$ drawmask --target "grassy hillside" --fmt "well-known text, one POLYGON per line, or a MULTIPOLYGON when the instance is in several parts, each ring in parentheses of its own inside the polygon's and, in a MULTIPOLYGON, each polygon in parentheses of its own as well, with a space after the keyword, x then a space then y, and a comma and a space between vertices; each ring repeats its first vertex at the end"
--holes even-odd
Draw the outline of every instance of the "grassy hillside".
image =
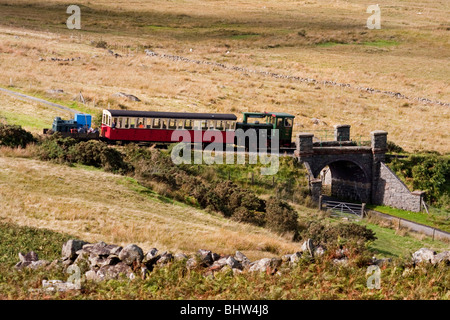
POLYGON ((63 89, 65 93, 56 97, 69 102, 82 92, 88 106, 154 110, 231 112, 275 110, 293 113, 297 117, 295 131, 332 128, 335 124, 351 123, 353 138, 367 137, 372 130, 381 129, 389 132, 389 139, 408 150, 429 149, 447 153, 450 148, 447 130, 448 106, 416 101, 416 97, 448 103, 450 99, 447 88, 448 60, 450 53, 447 18, 450 7, 446 1, 428 1, 419 3, 408 1, 381 4, 382 27, 379 31, 366 29, 368 1, 264 1, 234 1, 231 7, 220 1, 143 1, 125 2, 81 1, 82 30, 68 30, 64 24, 69 15, 64 12, 71 1, 56 0, 41 2, 1 0, 0 5, 0 29, 2 69, 0 84, 5 87, 11 84, 21 90, 49 96, 46 92, 51 89, 63 89), (181 56, 189 59, 222 64, 228 67, 163 58, 164 54, 181 56), (113 96, 120 91, 137 95, 143 102, 131 102, 113 96), (311 83, 269 76, 270 73, 318 80, 311 83), (360 91, 360 86, 404 95, 400 99, 388 94, 360 91), (345 87, 323 84, 325 80, 350 85, 345 87), (145 56, 145 48, 158 52, 159 56, 145 56), (122 56, 117 58, 109 53, 108 49, 122 56), (319 124, 313 124, 311 118, 319 118, 319 124), (267 71, 269 75, 249 71, 267 71))

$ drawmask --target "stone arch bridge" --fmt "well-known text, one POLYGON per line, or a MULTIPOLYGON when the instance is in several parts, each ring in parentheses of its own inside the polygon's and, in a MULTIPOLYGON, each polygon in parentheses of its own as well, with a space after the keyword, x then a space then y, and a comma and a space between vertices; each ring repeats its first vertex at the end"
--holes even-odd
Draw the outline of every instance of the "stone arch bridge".
POLYGON ((317 202, 322 191, 323 184, 331 183, 331 196, 342 199, 359 202, 386 205, 412 211, 421 211, 424 193, 420 191, 411 192, 404 184, 385 164, 387 148, 387 132, 378 130, 371 132, 371 141, 370 146, 360 146, 350 139, 350 125, 339 125, 335 127, 334 140, 328 141, 314 142, 314 133, 299 133, 296 137, 296 148, 295 155, 306 168, 309 175, 309 185, 312 197, 317 202))

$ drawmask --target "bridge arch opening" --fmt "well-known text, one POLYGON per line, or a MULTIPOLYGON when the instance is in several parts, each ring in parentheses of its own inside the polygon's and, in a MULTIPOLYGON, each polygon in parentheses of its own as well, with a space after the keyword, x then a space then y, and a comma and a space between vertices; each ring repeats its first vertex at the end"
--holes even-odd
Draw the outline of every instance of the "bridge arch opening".
POLYGON ((348 201, 365 202, 365 203, 370 202, 371 190, 371 184, 369 176, 359 165, 354 162, 346 160, 338 160, 329 163, 322 168, 317 175, 316 178, 320 178, 322 182, 322 189, 324 194, 333 197, 348 201))

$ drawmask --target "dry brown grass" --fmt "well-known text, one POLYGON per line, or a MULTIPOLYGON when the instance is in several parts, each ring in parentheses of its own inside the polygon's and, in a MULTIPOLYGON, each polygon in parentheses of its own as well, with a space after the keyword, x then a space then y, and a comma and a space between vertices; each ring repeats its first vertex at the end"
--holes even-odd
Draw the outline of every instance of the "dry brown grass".
POLYGON ((264 229, 238 223, 183 205, 167 203, 140 193, 136 191, 137 185, 123 177, 96 170, 92 171, 21 158, 5 158, 0 152, 0 219, 22 225, 38 227, 68 233, 88 241, 102 241, 125 245, 131 243, 136 243, 146 250, 155 247, 161 250, 190 253, 202 248, 222 253, 232 253, 236 250, 242 251, 252 259, 299 251, 299 244, 291 242, 264 229))
POLYGON ((345 83, 401 93, 409 97, 424 97, 445 102, 450 102, 448 83, 450 48, 448 33, 449 2, 424 2, 404 1, 382 6, 382 30, 365 29, 367 1, 264 1, 234 1, 232 7, 223 1, 199 1, 180 2, 140 1, 128 2, 82 1, 82 31, 70 31, 65 28, 65 9, 71 1, 53 0, 45 3, 24 6, 28 1, 0 1, 0 60, 2 67, 0 85, 7 86, 11 80, 20 90, 43 93, 52 88, 62 88, 67 94, 59 97, 68 102, 81 91, 88 100, 88 105, 98 108, 126 106, 130 109, 209 112, 284 111, 296 115, 296 131, 330 129, 336 124, 352 124, 352 137, 366 139, 370 131, 378 129, 389 131, 388 138, 408 150, 429 149, 445 152, 450 150, 448 107, 391 97, 386 95, 364 93, 353 88, 342 88, 268 77, 260 74, 251 74, 215 67, 146 56, 143 51, 144 45, 161 54, 176 54, 192 59, 205 60, 283 74, 345 83), (143 100, 139 104, 112 97, 118 90, 134 94, 143 100), (121 54, 123 58, 115 58, 104 49, 95 47, 90 41, 105 40, 112 50, 121 54), (82 57, 70 62, 50 61, 51 57, 60 58, 82 57), (314 125, 310 118, 320 118, 320 125, 314 125))

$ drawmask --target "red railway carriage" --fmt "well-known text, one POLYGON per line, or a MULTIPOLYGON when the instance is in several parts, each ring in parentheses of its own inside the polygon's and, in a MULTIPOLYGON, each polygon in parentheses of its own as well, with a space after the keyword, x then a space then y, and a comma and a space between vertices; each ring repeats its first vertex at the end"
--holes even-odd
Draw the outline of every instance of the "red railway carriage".
POLYGON ((218 136, 222 138, 223 143, 233 143, 237 117, 232 114, 208 113, 190 113, 168 112, 144 111, 118 110, 112 110, 108 109, 103 111, 101 131, 102 137, 115 141, 155 142, 170 143, 184 141, 181 137, 173 141, 172 136, 175 130, 183 130, 191 135, 191 142, 196 142, 209 143, 217 141, 218 136), (208 134, 204 133, 208 130, 208 134))

